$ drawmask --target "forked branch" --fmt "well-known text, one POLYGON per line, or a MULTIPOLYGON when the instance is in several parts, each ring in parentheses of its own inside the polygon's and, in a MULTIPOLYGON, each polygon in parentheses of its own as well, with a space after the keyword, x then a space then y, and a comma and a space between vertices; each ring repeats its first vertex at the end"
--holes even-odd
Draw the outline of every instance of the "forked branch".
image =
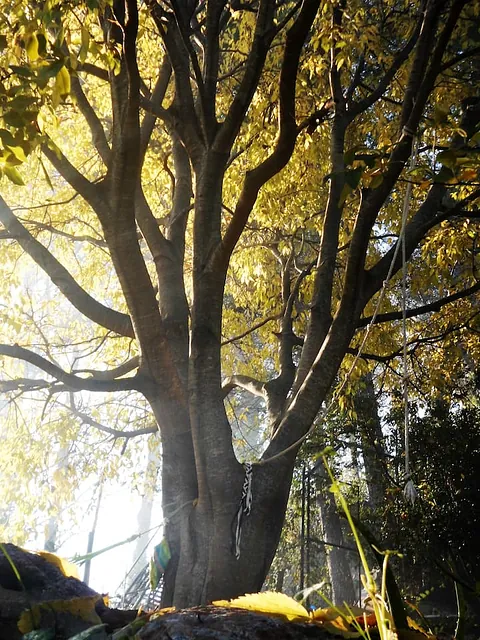
POLYGON ((136 390, 141 386, 139 382, 135 377, 110 380, 98 380, 94 378, 83 378, 67 372, 40 355, 30 350, 18 345, 14 345, 0 344, 0 354, 9 357, 25 361, 35 366, 45 372, 56 380, 61 382, 68 388, 74 390, 83 390, 99 392, 110 392, 130 390, 136 390))
POLYGON ((120 335, 128 337, 134 337, 133 326, 128 315, 114 310, 97 301, 81 287, 63 265, 37 240, 31 234, 17 219, 0 195, 0 220, 11 235, 47 275, 72 305, 86 317, 101 326, 120 335))

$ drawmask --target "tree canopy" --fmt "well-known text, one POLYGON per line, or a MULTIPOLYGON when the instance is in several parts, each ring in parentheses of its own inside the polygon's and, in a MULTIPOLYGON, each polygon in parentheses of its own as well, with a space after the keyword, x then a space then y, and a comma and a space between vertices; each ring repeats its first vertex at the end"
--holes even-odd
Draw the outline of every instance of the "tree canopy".
POLYGON ((434 385, 478 356, 477 218, 480 192, 479 3, 473 0, 272 1, 174 0, 49 1, 32 3, 1 2, 1 155, 2 339, 5 435, 0 441, 3 460, 16 460, 1 480, 9 502, 20 501, 19 465, 31 482, 68 449, 69 458, 56 477, 72 488, 101 459, 113 473, 124 459, 109 456, 109 443, 98 444, 98 433, 124 448, 133 438, 160 430, 162 445, 162 496, 171 558, 165 576, 164 603, 192 604, 260 589, 273 558, 283 523, 296 454, 329 397, 341 399, 374 364, 384 365, 391 385, 402 346, 400 271, 406 262, 408 349, 417 372, 427 370, 434 385), (240 392, 254 396, 243 427, 263 431, 263 450, 254 453, 246 444, 234 404, 240 392), (251 507, 242 498, 242 488, 253 496, 251 507))

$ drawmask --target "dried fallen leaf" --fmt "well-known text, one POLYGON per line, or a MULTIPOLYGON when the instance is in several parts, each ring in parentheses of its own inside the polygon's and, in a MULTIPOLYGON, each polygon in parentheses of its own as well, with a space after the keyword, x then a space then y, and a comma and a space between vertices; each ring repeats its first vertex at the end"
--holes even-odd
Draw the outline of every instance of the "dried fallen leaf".
POLYGON ((310 619, 308 611, 298 602, 285 594, 267 591, 262 593, 248 594, 229 601, 223 600, 213 602, 213 605, 229 608, 239 608, 267 614, 283 616, 289 620, 301 620, 307 623, 310 619))

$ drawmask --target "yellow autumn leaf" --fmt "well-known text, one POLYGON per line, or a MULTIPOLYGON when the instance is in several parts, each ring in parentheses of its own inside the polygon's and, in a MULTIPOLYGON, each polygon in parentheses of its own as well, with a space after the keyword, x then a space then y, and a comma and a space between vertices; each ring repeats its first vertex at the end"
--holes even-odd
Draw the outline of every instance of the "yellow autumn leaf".
POLYGON ((63 574, 67 577, 73 577, 79 579, 78 567, 74 564, 66 559, 59 556, 55 554, 45 551, 37 551, 35 553, 43 558, 48 562, 58 567, 63 574))
POLYGON ((315 618, 313 622, 321 623, 322 627, 329 631, 335 635, 340 635, 345 638, 355 638, 360 637, 361 633, 353 628, 342 615, 337 613, 336 617, 331 617, 324 620, 315 618))
POLYGON ((55 78, 55 91, 58 92, 59 96, 63 98, 69 94, 71 86, 70 83, 70 75, 68 71, 65 66, 62 66, 55 78))
POLYGON ((6 145, 6 148, 10 151, 11 151, 15 158, 21 162, 26 162, 27 159, 24 151, 22 147, 20 146, 12 146, 6 145))
POLYGON ((468 168, 463 170, 459 173, 458 178, 461 181, 467 182, 472 180, 476 180, 479 172, 477 168, 468 168))
POLYGON ((81 25, 81 45, 78 56, 79 59, 82 64, 84 63, 88 54, 89 47, 90 41, 90 35, 88 29, 81 25))
POLYGON ((400 630, 398 632, 400 640, 422 640, 420 639, 436 640, 436 636, 429 633, 422 628, 415 620, 408 616, 407 619, 409 630, 400 630))
POLYGON ((29 35, 26 41, 25 48, 29 59, 32 63, 37 60, 39 56, 39 45, 37 36, 33 33, 34 34, 29 35))
POLYGON ((26 184, 23 180, 22 176, 16 167, 9 165, 5 164, 2 168, 3 172, 11 182, 15 184, 20 186, 24 186, 26 184))
POLYGON ((99 598, 98 596, 88 596, 75 598, 68 600, 62 600, 48 601, 32 605, 28 610, 24 611, 18 620, 17 627, 23 634, 28 633, 41 624, 42 615, 66 613, 92 624, 100 624, 101 621, 95 610, 95 605, 99 598))
POLYGON ((229 608, 237 608, 274 615, 279 615, 290 620, 298 620, 309 621, 310 619, 308 612, 301 604, 292 598, 282 593, 268 591, 260 593, 248 594, 229 601, 223 600, 213 602, 212 605, 229 608))
POLYGON ((345 606, 339 605, 339 606, 317 609, 311 613, 312 620, 334 620, 340 615, 344 617, 348 621, 361 617, 365 614, 368 616, 371 612, 355 606, 345 606))
POLYGON ((152 615, 151 613, 150 619, 155 619, 156 617, 160 617, 174 612, 176 611, 176 607, 172 606, 170 607, 165 607, 155 611, 152 615))

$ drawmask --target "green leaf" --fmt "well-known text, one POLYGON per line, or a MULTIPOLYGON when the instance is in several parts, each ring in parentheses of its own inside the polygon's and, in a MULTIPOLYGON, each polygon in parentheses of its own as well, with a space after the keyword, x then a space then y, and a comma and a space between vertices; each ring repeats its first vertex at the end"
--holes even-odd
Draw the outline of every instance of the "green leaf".
POLYGON ((457 158, 455 152, 450 150, 446 150, 448 151, 443 151, 437 154, 437 161, 443 165, 453 170, 457 162, 457 158))
POLYGON ((7 112, 8 113, 3 114, 3 118, 5 123, 15 128, 21 128, 25 125, 25 121, 24 116, 21 112, 12 110, 7 112))
POLYGON ((15 146, 16 142, 11 132, 5 129, 0 129, 0 139, 2 142, 4 146, 15 146))
POLYGON ((90 39, 90 35, 87 29, 82 25, 81 32, 81 44, 79 52, 78 57, 81 63, 84 63, 87 57, 89 48, 90 39))
POLYGON ((56 77, 60 70, 64 65, 62 60, 57 60, 52 63, 46 66, 42 66, 38 72, 36 79, 35 79, 40 88, 45 88, 50 78, 56 77))
POLYGON ((8 43, 6 35, 2 34, 0 34, 0 50, 4 50, 7 47, 8 43))
POLYGON ((352 164, 355 159, 356 152, 358 149, 357 145, 356 147, 353 147, 345 152, 344 157, 344 162, 346 166, 348 166, 352 164))
POLYGON ((56 76, 55 81, 55 89, 62 98, 66 97, 70 92, 70 76, 68 71, 65 66, 62 66, 56 76))
POLYGON ((353 190, 348 183, 345 183, 342 189, 338 205, 340 208, 344 204, 347 198, 352 192, 353 190))
POLYGON ((38 33, 37 35, 38 47, 38 52, 41 57, 45 56, 47 52, 47 42, 46 38, 43 33, 38 33))
POLYGON ((33 96, 21 95, 16 95, 8 104, 9 109, 13 111, 23 111, 25 110, 37 101, 37 98, 33 96))
POLYGON ((364 171, 364 167, 359 167, 345 172, 345 180, 349 187, 353 190, 357 188, 359 184, 364 171))
POLYGON ((431 168, 426 165, 420 165, 407 171, 408 176, 415 179, 422 179, 420 180, 430 179, 433 175, 431 168))
POLYGON ((435 175, 434 181, 438 183, 447 183, 451 181, 455 176, 454 172, 450 168, 445 165, 443 165, 440 170, 438 174, 435 175))
POLYGON ((10 70, 16 75, 17 75, 29 78, 33 76, 35 74, 34 73, 30 68, 22 66, 14 65, 10 65, 10 70))
POLYGON ((26 41, 25 47, 29 60, 33 62, 39 58, 39 43, 36 34, 31 34, 26 41))
POLYGON ((437 104, 434 108, 434 112, 433 117, 435 124, 440 124, 445 123, 447 119, 450 112, 450 111, 449 107, 442 106, 437 104))
POLYGON ((27 159, 23 148, 22 147, 17 145, 13 146, 8 145, 7 147, 9 151, 11 151, 15 157, 15 158, 21 162, 25 162, 27 159))
POLYGON ((11 182, 15 184, 20 186, 24 186, 25 184, 21 175, 17 168, 13 166, 7 164, 3 166, 3 170, 4 174, 8 177, 11 182))
POLYGON ((480 145, 480 131, 477 131, 470 139, 470 141, 477 145, 477 144, 480 145))

